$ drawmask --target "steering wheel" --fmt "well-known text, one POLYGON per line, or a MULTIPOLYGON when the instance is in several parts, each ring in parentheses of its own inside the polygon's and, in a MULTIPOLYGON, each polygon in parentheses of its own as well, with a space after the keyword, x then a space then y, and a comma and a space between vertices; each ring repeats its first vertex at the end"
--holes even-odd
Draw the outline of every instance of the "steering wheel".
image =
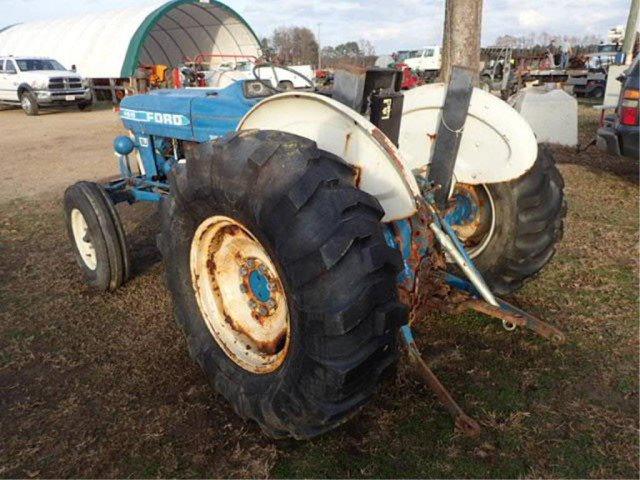
MULTIPOLYGON (((284 66, 275 65, 272 63, 261 63, 254 66, 252 71, 254 78, 267 88, 277 93, 283 93, 290 90, 288 89, 284 89, 279 87, 280 82, 276 70, 281 69, 293 74, 303 79, 308 84, 308 88, 314 89, 315 86, 312 80, 308 78, 303 74, 291 68, 284 66), (262 78, 257 71, 265 68, 269 68, 273 75, 273 79, 275 82, 275 87, 270 80, 271 79, 262 78)), ((283 81, 291 82, 287 79, 283 81)))

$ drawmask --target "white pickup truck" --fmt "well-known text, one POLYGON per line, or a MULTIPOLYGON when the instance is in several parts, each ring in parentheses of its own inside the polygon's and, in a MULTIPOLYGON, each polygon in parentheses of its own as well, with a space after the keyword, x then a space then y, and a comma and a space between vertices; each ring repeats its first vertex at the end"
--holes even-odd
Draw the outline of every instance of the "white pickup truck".
POLYGON ((414 72, 422 74, 426 76, 436 76, 441 67, 441 47, 437 46, 427 46, 420 50, 405 52, 406 58, 401 58, 402 62, 411 68, 414 72))
POLYGON ((35 57, 11 57, 0 57, 0 104, 21 106, 27 115, 37 115, 40 107, 53 106, 67 106, 76 105, 81 111, 92 104, 92 95, 84 80, 75 72, 67 70, 57 61, 49 58, 35 57))

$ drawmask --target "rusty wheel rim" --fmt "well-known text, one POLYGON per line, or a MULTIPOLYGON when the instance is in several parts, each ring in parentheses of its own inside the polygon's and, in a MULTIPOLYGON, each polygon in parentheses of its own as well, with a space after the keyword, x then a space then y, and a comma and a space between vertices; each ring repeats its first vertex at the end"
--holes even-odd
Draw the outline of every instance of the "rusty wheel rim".
POLYGON ((287 299, 276 268, 263 246, 245 226, 227 216, 213 216, 202 222, 196 231, 192 242, 190 260, 192 281, 199 309, 209 330, 216 341, 230 359, 245 370, 259 374, 270 373, 280 367, 287 355, 290 337, 290 323, 287 299))
POLYGON ((484 185, 472 185, 460 183, 456 184, 452 196, 463 195, 475 206, 475 212, 472 217, 460 224, 452 225, 458 236, 463 243, 467 251, 471 258, 475 258, 481 254, 486 248, 490 242, 494 234, 496 225, 495 206, 493 198, 488 188, 484 185))

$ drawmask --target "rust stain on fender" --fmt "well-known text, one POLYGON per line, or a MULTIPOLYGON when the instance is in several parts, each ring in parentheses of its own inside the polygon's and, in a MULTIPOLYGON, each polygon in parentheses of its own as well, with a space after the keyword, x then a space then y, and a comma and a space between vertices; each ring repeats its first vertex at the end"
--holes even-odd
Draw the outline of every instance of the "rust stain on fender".
POLYGON ((398 171, 402 176, 405 183, 409 190, 414 194, 419 193, 413 191, 407 178, 413 178, 411 172, 408 172, 401 158, 398 154, 399 153, 396 147, 382 131, 374 127, 371 133, 373 137, 393 161, 398 171))

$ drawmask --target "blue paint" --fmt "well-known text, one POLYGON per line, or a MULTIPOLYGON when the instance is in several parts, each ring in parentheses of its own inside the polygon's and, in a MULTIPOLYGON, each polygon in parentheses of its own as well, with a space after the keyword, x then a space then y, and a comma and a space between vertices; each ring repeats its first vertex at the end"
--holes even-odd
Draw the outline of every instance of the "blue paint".
POLYGON ((472 283, 464 279, 450 273, 446 273, 444 278, 447 284, 457 289, 468 293, 478 298, 480 297, 480 294, 472 283))
POLYGON ((148 135, 138 135, 137 138, 138 144, 138 148, 144 169, 146 179, 154 181, 158 179, 158 173, 159 171, 157 161, 158 159, 155 150, 153 138, 148 135))
MULTIPOLYGON (((193 140, 191 121, 187 124, 169 122, 170 118, 189 118, 190 114, 192 97, 183 95, 169 94, 163 94, 153 92, 149 94, 129 96, 124 98, 121 103, 121 119, 125 127, 133 132, 138 136, 149 136, 154 135, 185 140, 193 140)), ((175 92, 169 90, 155 92, 175 92)))
POLYGON ((135 134, 135 142, 124 136, 117 137, 114 142, 114 149, 120 156, 119 163, 122 179, 127 181, 119 184, 118 188, 111 187, 108 192, 115 203, 126 200, 131 203, 138 201, 156 201, 170 192, 167 178, 177 159, 173 157, 172 140, 187 141, 202 143, 214 140, 234 131, 242 118, 260 99, 245 99, 242 81, 238 81, 223 89, 166 89, 153 91, 148 94, 129 96, 122 100, 120 115, 124 126, 135 134), (126 157, 132 153, 137 148, 145 173, 136 177, 127 166, 126 157))
POLYGON ((399 286, 408 291, 412 291, 414 287, 416 273, 422 261, 427 255, 431 247, 428 243, 428 237, 421 235, 414 235, 414 231, 413 222, 420 222, 416 217, 412 218, 393 222, 385 225, 384 232, 386 243, 391 247, 400 251, 402 256, 403 267, 396 279, 399 286))
POLYGON ((129 137, 121 135, 117 137, 114 141, 114 149, 118 154, 123 155, 128 155, 133 152, 135 147, 135 143, 129 137))
POLYGON ((393 224, 386 224, 385 223, 383 232, 387 245, 394 249, 398 249, 399 248, 395 236, 393 229, 393 224))
POLYGON ((241 119, 260 99, 248 99, 244 97, 243 82, 238 81, 223 89, 171 89, 155 90, 148 94, 126 97, 121 104, 121 118, 125 127, 137 133, 189 141, 204 142, 217 138, 235 130, 241 119))
POLYGON ((266 276, 257 270, 253 270, 249 276, 249 285, 252 292, 255 297, 261 302, 267 302, 271 297, 271 293, 269 287, 269 282, 266 276))
POLYGON ((412 230, 411 225, 408 220, 402 220, 393 223, 400 243, 399 247, 403 258, 403 269, 398 276, 397 282, 404 283, 409 280, 413 281, 416 272, 411 264, 412 240, 412 230))
POLYGON ((385 225, 384 234, 386 242, 390 247, 401 251, 403 262, 403 268, 397 277, 398 284, 405 284, 408 282, 413 282, 415 275, 413 266, 411 264, 411 255, 412 247, 411 243, 412 237, 411 223, 407 220, 402 220, 385 225))
POLYGON ((219 90, 215 96, 197 97, 192 100, 191 107, 191 116, 193 132, 193 140, 199 142, 206 142, 223 136, 236 130, 239 123, 244 116, 261 99, 245 99, 243 91, 243 82, 235 82, 223 90, 219 90))
POLYGON ((132 189, 131 192, 135 201, 154 202, 159 202, 162 197, 162 195, 158 193, 144 190, 136 189, 132 189))
POLYGON ((482 276, 475 266, 475 264, 460 241, 456 233, 448 222, 443 218, 439 219, 440 224, 444 230, 453 242, 456 248, 461 254, 468 265, 478 276, 482 277, 482 276))
POLYGON ((403 337, 402 337, 406 345, 411 345, 409 344, 415 343, 415 341, 412 330, 410 326, 410 325, 407 324, 400 327, 401 334, 402 332, 403 337))
MULTIPOLYGON (((457 289, 468 293, 476 298, 481 298, 481 295, 472 283, 466 280, 449 273, 445 273, 445 280, 447 284, 457 289)), ((496 297, 498 303, 501 310, 528 318, 530 314, 500 298, 496 297)))
POLYGON ((449 224, 454 225, 460 225, 468 223, 474 219, 478 211, 478 207, 470 195, 463 193, 457 193, 454 195, 455 201, 455 208, 444 217, 449 224))

